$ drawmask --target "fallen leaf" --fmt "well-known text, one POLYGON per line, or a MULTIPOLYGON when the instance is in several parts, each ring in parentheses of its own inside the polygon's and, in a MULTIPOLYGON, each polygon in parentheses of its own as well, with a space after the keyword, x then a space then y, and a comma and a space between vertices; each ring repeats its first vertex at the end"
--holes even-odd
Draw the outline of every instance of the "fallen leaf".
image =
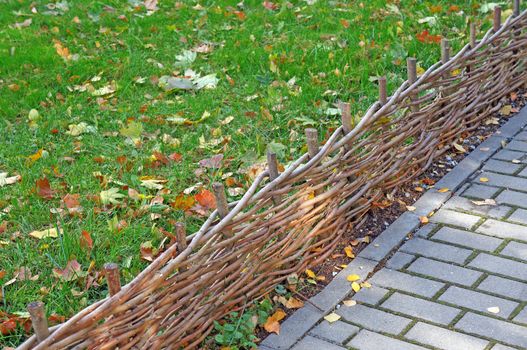
POLYGON ((54 268, 53 271, 54 276, 64 281, 73 281, 86 276, 88 272, 83 272, 81 266, 76 259, 69 261, 64 269, 54 268))
POLYGON ((447 188, 442 188, 437 191, 440 193, 444 193, 449 191, 449 189, 447 188))
POLYGON ((69 213, 72 214, 78 213, 82 211, 79 200, 80 196, 79 194, 66 194, 68 195, 64 196, 63 201, 67 208, 69 213))
POLYGON ((481 182, 485 183, 489 181, 489 179, 485 177, 482 177, 478 180, 481 182))
POLYGON ((353 248, 350 246, 346 246, 344 249, 346 256, 353 259, 354 257, 355 259, 355 253, 354 255, 353 248))
POLYGON ((36 180, 36 183, 37 195, 41 197, 42 198, 49 200, 53 198, 55 193, 51 188, 50 185, 49 181, 47 178, 44 178, 36 180))
POLYGON ((89 250, 91 250, 93 247, 93 241, 91 236, 89 232, 85 230, 83 230, 81 234, 80 241, 80 246, 89 250))
POLYGON ((406 206, 406 209, 409 211, 415 211, 416 209, 416 207, 414 206, 406 206))
POLYGON ((8 173, 1 173, 0 171, 0 187, 5 187, 3 186, 14 184, 21 180, 21 176, 19 175, 8 177, 8 173))
POLYGON ((352 287, 353 291, 358 292, 359 292, 361 288, 359 283, 355 282, 352 282, 352 287))
POLYGON ((333 323, 337 321, 341 318, 341 316, 333 312, 324 317, 325 320, 330 323, 333 323))
POLYGON ((264 328, 267 332, 279 334, 280 330, 280 326, 279 321, 283 319, 286 315, 286 314, 283 310, 279 309, 273 314, 274 315, 269 316, 264 324, 264 328))
POLYGON ((295 309, 300 308, 304 306, 304 302, 293 297, 290 297, 287 301, 285 305, 288 309, 295 309))
POLYGON ((305 272, 308 277, 311 278, 315 279, 316 278, 316 274, 311 270, 310 269, 306 269, 305 272))
POLYGON ((478 206, 484 206, 486 205, 493 206, 497 205, 496 201, 493 199, 486 199, 482 201, 472 201, 472 203, 478 206))
POLYGON ((467 152, 465 148, 462 146, 454 142, 453 145, 453 146, 457 151, 461 153, 465 153, 467 152))
POLYGON ((500 308, 496 306, 495 307, 491 307, 487 308, 487 311, 494 314, 498 314, 500 312, 500 308))
POLYGON ((206 168, 211 168, 216 169, 221 167, 222 161, 224 157, 224 155, 220 153, 210 158, 200 160, 199 163, 200 166, 206 168))
POLYGON ((350 307, 357 305, 357 302, 355 300, 351 300, 351 299, 349 300, 344 300, 343 303, 345 306, 350 307))
POLYGON ((347 280, 350 282, 354 282, 359 280, 362 278, 358 275, 356 274, 352 274, 347 276, 347 280))
POLYGON ((513 159, 511 162, 515 164, 520 164, 521 162, 521 161, 517 159, 513 159))
POLYGON ((430 222, 429 221, 428 217, 424 216, 422 216, 420 217, 420 221, 422 224, 426 224, 430 222))
POLYGON ((510 105, 507 105, 503 106, 500 110, 500 114, 505 115, 503 116, 508 116, 510 115, 512 110, 512 106, 510 105))
POLYGON ((33 237, 38 239, 51 238, 57 238, 58 236, 58 232, 57 228, 51 228, 47 229, 39 231, 33 231, 28 234, 33 237))
POLYGON ((100 196, 101 202, 106 205, 108 204, 112 204, 116 205, 122 202, 119 201, 126 196, 123 194, 119 193, 119 188, 109 188, 111 189, 105 191, 101 191, 100 196))
POLYGON ((203 189, 203 190, 194 196, 195 200, 202 206, 208 209, 215 209, 216 207, 216 201, 214 195, 209 190, 205 189, 203 189))
POLYGON ((370 288, 372 287, 370 283, 366 281, 361 283, 360 282, 360 286, 363 288, 370 288))

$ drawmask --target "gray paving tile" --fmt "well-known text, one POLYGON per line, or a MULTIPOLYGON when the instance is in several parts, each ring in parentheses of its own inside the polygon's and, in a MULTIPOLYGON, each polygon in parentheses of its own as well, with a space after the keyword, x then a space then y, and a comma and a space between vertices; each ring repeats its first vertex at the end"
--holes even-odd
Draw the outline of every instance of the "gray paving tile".
POLYGON ((480 284, 477 288, 484 291, 522 301, 527 301, 527 284, 515 281, 507 278, 503 278, 498 276, 490 275, 484 280, 480 284))
POLYGON ((513 151, 527 152, 527 143, 519 140, 512 140, 507 144, 506 149, 515 150, 513 151))
POLYGON ((478 199, 489 199, 494 198, 494 197, 501 189, 497 187, 488 186, 477 184, 472 184, 468 189, 464 191, 462 195, 465 197, 475 198, 478 199))
POLYGON ((382 307, 405 315, 430 321, 439 324, 448 325, 462 310, 451 307, 426 300, 399 293, 394 293, 385 301, 381 305, 382 307))
POLYGON ((430 218, 430 221, 459 227, 463 228, 470 229, 477 223, 480 221, 480 217, 463 213, 444 209, 441 209, 430 218))
POLYGON ((464 211, 483 216, 500 219, 504 218, 513 208, 503 205, 498 206, 496 205, 479 205, 475 204, 473 200, 466 198, 458 196, 454 196, 442 207, 446 209, 461 211, 464 211))
POLYGON ((496 344, 493 348, 492 346, 492 350, 518 350, 515 348, 500 344, 496 344))
POLYGON ((469 266, 484 270, 498 274, 509 276, 525 281, 527 281, 527 264, 522 263, 508 259, 482 253, 478 255, 475 259, 470 262, 469 266))
POLYGON ((374 305, 378 303, 384 296, 390 291, 373 284, 371 288, 363 288, 351 298, 358 302, 374 305))
POLYGON ((420 258, 410 265, 408 269, 410 271, 452 283, 455 283, 467 286, 471 286, 481 277, 483 273, 473 270, 437 261, 424 258, 420 258))
POLYGON ((508 204, 514 206, 527 208, 527 193, 524 193, 516 191, 509 190, 505 190, 499 194, 496 198, 496 202, 500 204, 508 204))
POLYGON ((376 273, 370 280, 372 284, 381 286, 387 288, 397 289, 403 291, 431 298, 444 286, 444 283, 434 281, 400 272, 384 268, 376 273))
POLYGON ((412 321, 410 319, 392 314, 362 305, 358 304, 352 307, 342 306, 335 312, 341 316, 346 321, 377 332, 382 332, 397 335, 412 321))
POLYGON ((319 350, 323 349, 332 350, 345 350, 345 348, 325 341, 311 336, 306 336, 297 344, 291 350, 319 350))
POLYGON ((482 293, 473 291, 468 289, 460 288, 456 286, 451 286, 440 296, 439 300, 463 307, 500 317, 507 318, 519 304, 505 299, 492 296, 482 293), (499 307, 499 313, 492 313, 487 310, 493 307, 499 307))
POLYGON ((341 345, 349 338, 359 332, 359 328, 350 324, 340 321, 330 323, 324 320, 312 330, 311 329, 310 334, 315 336, 341 345))
POLYGON ((527 244, 515 242, 516 241, 512 241, 501 251, 500 255, 508 256, 527 261, 527 244))
POLYGON ((494 159, 489 159, 485 164, 482 169, 482 170, 486 171, 490 171, 494 172, 507 174, 511 175, 518 171, 522 166, 521 164, 515 164, 511 162, 502 161, 494 159))
POLYGON ((488 219, 482 224, 478 227, 476 231, 491 236, 503 238, 507 238, 520 240, 527 241, 527 226, 524 226, 496 220, 492 219, 488 219))
POLYGON ((415 256, 413 255, 402 252, 397 252, 387 261, 386 266, 388 268, 396 270, 402 269, 403 267, 407 265, 415 259, 415 256))
POLYGON ((471 334, 474 334, 489 338, 511 345, 527 348, 527 328, 522 326, 521 326, 497 319, 476 314, 469 312, 461 318, 461 320, 456 323, 455 328, 471 334))
POLYGON ((518 177, 488 172, 484 172, 477 178, 487 178, 488 180, 487 184, 493 186, 506 188, 516 190, 525 190, 527 187, 527 179, 518 177))
POLYGON ((404 252, 438 259, 461 264, 472 254, 472 251, 470 250, 432 241, 419 238, 414 238, 405 243, 400 249, 400 250, 404 252))
POLYGON ((346 346, 352 347, 359 350, 425 350, 425 348, 393 338, 382 335, 377 333, 371 332, 367 330, 362 330, 359 334, 352 339, 346 346))
POLYGON ((478 338, 432 325, 420 322, 418 322, 405 336, 405 338, 416 341, 420 343, 429 345, 440 349, 457 350, 484 350, 489 342, 486 340, 478 338))
POLYGON ((448 227, 443 227, 431 237, 431 238, 443 241, 460 245, 475 249, 487 251, 493 251, 500 246, 503 241, 502 239, 487 236, 467 231, 456 229, 448 227))
POLYGON ((522 152, 507 150, 504 149, 497 152, 492 158, 493 159, 503 160, 507 161, 518 160, 523 163, 527 163, 527 154, 522 152))
MULTIPOLYGON (((527 210, 523 209, 519 208, 521 209, 516 209, 507 220, 509 221, 516 222, 522 224, 527 225, 527 210)), ((527 195, 525 195, 526 200, 527 199, 527 195)))
POLYGON ((527 306, 522 309, 519 314, 515 316, 513 320, 520 323, 527 324, 527 306))

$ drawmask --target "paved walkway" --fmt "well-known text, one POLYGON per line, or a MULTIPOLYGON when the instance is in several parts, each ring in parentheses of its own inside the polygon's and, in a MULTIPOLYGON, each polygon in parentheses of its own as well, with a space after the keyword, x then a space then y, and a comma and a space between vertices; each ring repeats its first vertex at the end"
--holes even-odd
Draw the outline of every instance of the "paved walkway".
POLYGON ((263 341, 260 349, 328 350, 356 349, 361 350, 406 350, 431 349, 460 350, 486 350, 527 349, 527 131, 522 130, 527 121, 526 109, 478 148, 417 202, 415 212, 407 212, 372 243, 318 295, 311 299, 323 312, 308 304, 290 317, 282 326, 280 336, 272 335, 263 341), (372 288, 363 288, 354 295, 346 278, 351 273, 368 280, 372 288), (423 226, 419 224, 419 217, 439 208, 430 219, 430 223, 423 226), (323 317, 333 312, 341 316, 340 320, 329 324, 323 317), (342 301, 355 300, 357 305, 347 306, 342 301), (441 193, 436 190, 445 187, 452 191, 441 193), (371 271, 381 266, 385 266, 375 273, 371 271), (481 202, 492 198, 486 206, 481 202))

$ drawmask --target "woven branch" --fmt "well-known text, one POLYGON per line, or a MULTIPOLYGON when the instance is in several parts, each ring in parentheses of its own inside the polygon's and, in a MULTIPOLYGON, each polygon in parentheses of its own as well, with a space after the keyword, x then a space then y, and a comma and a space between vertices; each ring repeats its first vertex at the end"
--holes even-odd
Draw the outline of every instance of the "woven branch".
POLYGON ((114 349, 196 348, 212 330, 213 322, 270 291, 290 274, 299 272, 326 259, 346 232, 356 227, 372 207, 384 194, 422 174, 432 162, 450 149, 450 145, 464 133, 473 131, 486 119, 500 108, 500 100, 525 84, 525 58, 527 54, 527 11, 516 17, 511 17, 496 31, 490 30, 475 47, 466 46, 445 64, 438 63, 432 66, 413 83, 404 82, 383 105, 378 102, 371 106, 357 125, 347 134, 340 128, 335 131, 314 157, 303 155, 271 182, 268 170, 259 175, 241 200, 229 204, 229 214, 219 221, 216 211, 206 221, 200 230, 187 237, 188 246, 181 252, 175 243, 119 292, 86 308, 63 324, 50 329, 51 335, 38 345, 34 335, 18 349, 114 349))

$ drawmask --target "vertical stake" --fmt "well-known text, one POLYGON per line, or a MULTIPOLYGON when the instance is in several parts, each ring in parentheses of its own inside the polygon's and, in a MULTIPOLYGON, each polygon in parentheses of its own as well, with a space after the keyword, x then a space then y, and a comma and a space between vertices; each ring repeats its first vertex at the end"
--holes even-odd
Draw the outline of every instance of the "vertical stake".
MULTIPOLYGON (((407 71, 408 81, 410 85, 414 84, 417 80, 417 65, 416 58, 412 57, 408 57, 407 60, 407 71)), ((418 112, 419 108, 419 106, 415 104, 412 104, 411 107, 412 112, 418 112)), ((417 98, 417 94, 412 94, 410 98, 414 102, 417 98)))
POLYGON ((475 48, 477 44, 476 33, 476 25, 474 21, 473 20, 470 24, 470 44, 471 48, 475 48))
MULTIPOLYGON (((448 63, 450 59, 450 43, 448 39, 444 38, 441 41, 441 62, 444 64, 448 63)), ((443 79, 448 79, 450 76, 450 72, 448 69, 443 75, 443 79)))
POLYGON ((344 130, 344 134, 348 134, 352 129, 351 108, 349 103, 343 102, 340 101, 338 105, 339 109, 341 110, 341 114, 342 124, 344 130))
POLYGON ((520 0, 513 0, 513 13, 515 17, 520 15, 521 10, 520 7, 520 0))
POLYGON ((42 342, 44 340, 49 336, 50 332, 49 332, 47 320, 44 303, 40 301, 36 301, 28 304, 27 309, 29 313, 31 318, 32 324, 38 343, 42 342))
POLYGON ((112 296, 118 293, 121 289, 120 277, 119 268, 117 264, 115 263, 105 263, 104 268, 110 296, 112 296))
POLYGON ((316 129, 312 128, 307 128, 305 131, 307 145, 309 157, 312 159, 316 156, 319 150, 318 139, 318 133, 316 129))
POLYGON ((180 253, 186 249, 187 248, 186 233, 186 229, 184 223, 180 222, 176 222, 175 227, 176 232, 177 248, 179 252, 180 253))
POLYGON ((385 105, 387 102, 387 81, 385 76, 378 78, 379 88, 379 100, 381 104, 381 105, 385 105))
MULTIPOLYGON (((267 160, 269 171, 269 178, 271 182, 279 176, 278 163, 276 153, 273 152, 269 150, 267 152, 267 160)), ((277 205, 280 201, 280 197, 280 195, 273 196, 273 202, 277 205)))
POLYGON ((229 211, 224 186, 223 184, 218 182, 214 182, 212 185, 216 201, 218 212, 219 217, 222 219, 226 216, 228 215, 229 211))
POLYGON ((494 13, 493 28, 494 32, 497 32, 501 27, 501 8, 500 6, 496 6, 494 9, 494 13))

